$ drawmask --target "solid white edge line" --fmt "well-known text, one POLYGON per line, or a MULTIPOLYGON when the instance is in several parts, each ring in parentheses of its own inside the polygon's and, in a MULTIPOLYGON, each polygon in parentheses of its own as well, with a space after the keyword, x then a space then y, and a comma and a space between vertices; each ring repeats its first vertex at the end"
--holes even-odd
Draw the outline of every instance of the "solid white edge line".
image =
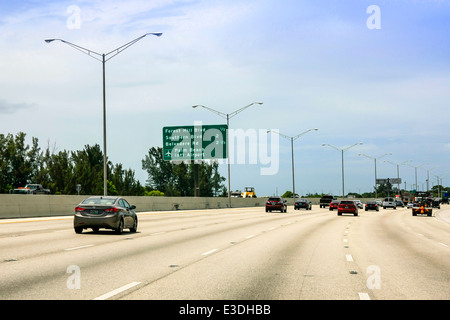
POLYGON ((105 300, 120 293, 129 289, 140 284, 142 282, 133 282, 119 288, 102 295, 93 299, 94 300, 105 300))
POLYGON ((66 251, 70 251, 79 249, 86 248, 94 246, 93 244, 89 244, 91 245, 87 245, 76 247, 64 249, 66 251))
POLYGON ((362 293, 360 292, 358 293, 360 300, 371 300, 369 294, 367 293, 362 293))
POLYGON ((206 256, 207 255, 211 254, 219 250, 217 249, 214 249, 210 250, 201 254, 202 255, 206 256))

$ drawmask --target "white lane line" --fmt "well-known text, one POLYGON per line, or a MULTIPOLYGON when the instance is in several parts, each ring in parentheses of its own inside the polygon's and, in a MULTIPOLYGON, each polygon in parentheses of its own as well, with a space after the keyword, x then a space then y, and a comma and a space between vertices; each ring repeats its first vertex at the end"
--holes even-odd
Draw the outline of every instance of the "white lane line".
POLYGON ((360 292, 358 293, 360 300, 371 300, 369 294, 367 293, 362 293, 360 292))
POLYGON ((346 260, 350 262, 354 261, 353 260, 353 258, 351 254, 346 254, 346 260))
POLYGON ((446 244, 444 243, 438 243, 441 245, 446 247, 450 247, 446 244))
POLYGON ((254 234, 247 236, 246 239, 250 239, 256 236, 257 235, 254 234))
POLYGON ((105 300, 118 294, 127 290, 140 284, 142 282, 133 282, 119 288, 102 295, 93 299, 94 300, 105 300))
POLYGON ((206 256, 207 255, 211 254, 219 250, 217 249, 214 249, 210 250, 201 254, 202 255, 206 256))
POLYGON ((64 249, 66 251, 70 251, 80 249, 91 247, 95 246, 92 244, 89 245, 87 245, 76 247, 64 249))

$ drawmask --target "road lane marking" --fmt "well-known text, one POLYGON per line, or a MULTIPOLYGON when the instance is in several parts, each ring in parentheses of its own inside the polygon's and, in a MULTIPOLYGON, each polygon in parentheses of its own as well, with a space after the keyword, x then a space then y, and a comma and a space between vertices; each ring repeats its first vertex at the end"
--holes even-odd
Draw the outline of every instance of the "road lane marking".
POLYGON ((91 245, 87 245, 76 247, 64 249, 66 251, 70 251, 74 250, 81 249, 94 246, 93 244, 89 244, 91 245))
POLYGON ((201 255, 205 256, 213 253, 219 250, 217 249, 213 249, 211 250, 210 250, 201 254, 201 255))
POLYGON ((441 244, 442 246, 449 247, 448 245, 443 243, 438 243, 441 244))
POLYGON ((369 294, 367 293, 362 293, 360 292, 358 293, 360 300, 371 300, 369 294))
POLYGON ((142 282, 133 282, 119 288, 104 294, 100 296, 93 299, 94 300, 105 300, 118 294, 127 290, 140 284, 142 282))
POLYGON ((350 262, 354 261, 352 255, 350 254, 346 254, 346 260, 350 262))
POLYGON ((246 239, 250 239, 256 236, 257 235, 254 234, 247 236, 246 239))

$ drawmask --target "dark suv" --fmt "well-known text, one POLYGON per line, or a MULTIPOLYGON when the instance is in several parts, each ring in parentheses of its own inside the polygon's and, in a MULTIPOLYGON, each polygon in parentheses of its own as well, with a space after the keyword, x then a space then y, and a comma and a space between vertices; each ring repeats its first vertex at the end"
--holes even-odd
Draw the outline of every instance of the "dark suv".
POLYGON ((273 210, 279 210, 282 212, 287 212, 287 201, 285 200, 281 197, 271 197, 267 200, 266 205, 266 212, 270 212, 273 210))

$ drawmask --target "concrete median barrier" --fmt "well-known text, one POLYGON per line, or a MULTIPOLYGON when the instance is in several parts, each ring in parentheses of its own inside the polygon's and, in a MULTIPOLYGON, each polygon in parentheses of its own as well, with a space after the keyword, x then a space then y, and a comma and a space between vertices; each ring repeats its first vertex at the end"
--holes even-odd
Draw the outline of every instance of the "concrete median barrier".
MULTIPOLYGON (((0 194, 0 219, 40 217, 63 216, 68 216, 73 214, 75 206, 89 196, 85 195, 76 196, 62 195, 29 195, 7 194, 0 194)), ((214 209, 229 208, 228 198, 224 197, 171 197, 125 196, 128 202, 136 207, 137 212, 183 210, 214 209)), ((233 208, 244 207, 264 207, 266 202, 267 198, 231 198, 231 205, 233 208)), ((319 198, 309 198, 314 206, 318 205, 319 198)), ((289 206, 293 205, 293 199, 286 199, 289 206)), ((364 203, 367 199, 359 199, 364 203)))

